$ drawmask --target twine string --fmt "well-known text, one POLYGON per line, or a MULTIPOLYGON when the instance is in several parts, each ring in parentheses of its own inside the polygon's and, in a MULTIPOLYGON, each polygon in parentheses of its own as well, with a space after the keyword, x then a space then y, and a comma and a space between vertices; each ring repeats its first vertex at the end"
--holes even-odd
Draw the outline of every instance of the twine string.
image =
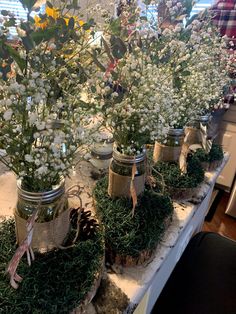
MULTIPOLYGON (((166 186, 163 175, 158 171, 153 167, 155 166, 152 166, 152 171, 160 177, 160 186, 161 190, 160 194, 162 194, 162 195, 166 193, 166 186)), ((152 182, 151 178, 150 181, 151 182, 152 182)))
POLYGON ((135 162, 132 167, 132 173, 130 185, 130 193, 132 200, 133 205, 132 210, 132 218, 134 215, 135 210, 137 203, 137 195, 135 187, 134 182, 135 175, 137 171, 137 167, 135 162))

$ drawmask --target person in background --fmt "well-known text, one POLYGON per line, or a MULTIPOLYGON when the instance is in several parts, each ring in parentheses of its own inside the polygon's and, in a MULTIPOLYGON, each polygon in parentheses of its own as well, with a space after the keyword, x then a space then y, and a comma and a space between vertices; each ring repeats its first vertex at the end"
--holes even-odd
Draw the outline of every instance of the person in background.
POLYGON ((215 4, 211 7, 211 11, 213 12, 213 24, 217 26, 222 36, 227 36, 229 40, 228 49, 229 47, 229 53, 231 54, 232 58, 231 57, 232 61, 231 73, 230 73, 232 80, 234 80, 233 92, 235 95, 236 91, 236 0, 217 0, 215 4))
MULTIPOLYGON (((228 38, 228 51, 232 57, 231 60, 233 61, 231 62, 232 66, 230 70, 231 71, 230 75, 235 82, 236 76, 236 0, 217 0, 215 4, 210 8, 211 12, 212 10, 213 16, 212 20, 214 25, 218 27, 220 32, 222 36, 227 36, 228 38)), ((235 86, 233 87, 236 87, 236 83, 235 86)))
MULTIPOLYGON (((222 36, 227 35, 227 36, 232 42, 236 44, 236 4, 236 0, 217 0, 215 4, 210 9, 213 13, 214 14, 213 19, 213 24, 217 26, 219 29, 222 36)), ((235 49, 236 45, 234 47, 232 44, 233 49, 235 49)))

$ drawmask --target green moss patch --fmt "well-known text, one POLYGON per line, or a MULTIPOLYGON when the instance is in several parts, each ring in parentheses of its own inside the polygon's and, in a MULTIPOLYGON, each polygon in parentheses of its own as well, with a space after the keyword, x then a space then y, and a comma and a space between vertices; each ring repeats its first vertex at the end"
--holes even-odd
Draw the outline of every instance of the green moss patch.
POLYGON ((196 150, 195 154, 194 154, 196 158, 197 158, 201 161, 199 162, 210 162, 210 163, 215 161, 219 161, 223 159, 224 157, 224 155, 222 147, 220 145, 213 143, 212 147, 209 153, 206 153, 205 150, 200 148, 196 150))
POLYGON ((0 263, 0 312, 5 314, 9 313, 44 313, 53 314, 64 313, 68 314, 81 303, 91 289, 97 274, 101 267, 101 262, 103 255, 103 239, 102 234, 99 228, 89 237, 85 240, 78 240, 74 247, 64 250, 54 250, 44 254, 39 253, 35 254, 35 260, 29 268, 25 256, 21 261, 16 273, 23 277, 18 289, 14 290, 10 285, 9 279, 5 274, 6 267, 14 254, 16 250, 15 226, 13 220, 6 220, 0 226, 0 254, 1 258, 0 263))
POLYGON ((187 160, 187 172, 185 173, 182 172, 179 167, 179 164, 175 162, 161 162, 163 161, 157 162, 154 166, 154 170, 153 174, 156 178, 160 183, 160 177, 162 177, 165 185, 168 187, 179 188, 194 188, 198 186, 204 179, 204 171, 202 168, 201 163, 195 155, 189 153, 187 160))
POLYGON ((161 195, 151 190, 146 189, 143 195, 139 198, 137 207, 136 205, 134 216, 132 216, 132 200, 125 198, 120 198, 114 199, 110 198, 107 192, 108 182, 108 178, 106 177, 99 180, 94 190, 94 195, 96 202, 96 208, 101 217, 105 230, 105 237, 106 247, 117 254, 125 256, 138 257, 140 253, 145 250, 153 250, 161 239, 166 228, 166 219, 172 215, 173 207, 171 200, 168 196, 161 195))

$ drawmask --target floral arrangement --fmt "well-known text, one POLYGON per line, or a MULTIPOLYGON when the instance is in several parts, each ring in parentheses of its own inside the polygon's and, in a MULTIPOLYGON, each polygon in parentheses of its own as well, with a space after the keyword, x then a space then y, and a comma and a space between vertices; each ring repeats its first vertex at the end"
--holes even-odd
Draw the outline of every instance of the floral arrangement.
POLYGON ((103 32, 102 48, 96 48, 93 53, 94 61, 98 67, 92 80, 88 81, 88 87, 90 99, 103 114, 105 123, 113 133, 121 151, 130 154, 140 150, 143 144, 157 139, 164 142, 169 128, 183 128, 190 120, 194 120, 200 114, 211 111, 223 95, 223 87, 228 83, 227 72, 227 65, 228 57, 224 49, 225 47, 224 39, 220 39, 217 32, 210 24, 210 18, 206 15, 203 20, 189 20, 186 26, 183 25, 183 19, 188 18, 192 4, 189 0, 182 3, 175 1, 145 1, 141 9, 134 0, 126 4, 122 3, 118 11, 119 15, 116 19, 112 19, 103 32), (150 3, 159 13, 159 22, 150 16, 149 7, 150 3))
POLYGON ((162 72, 157 66, 153 65, 149 57, 137 46, 131 53, 127 52, 123 58, 117 63, 116 67, 113 71, 112 75, 105 76, 101 84, 96 86, 96 95, 97 99, 101 99, 100 104, 105 115, 107 124, 112 131, 114 139, 117 143, 120 151, 127 154, 134 154, 139 152, 144 144, 146 144, 150 139, 154 140, 158 136, 164 136, 167 131, 167 127, 160 111, 161 103, 167 106, 170 102, 171 93, 171 89, 162 72), (113 76, 117 79, 114 81, 113 76))
MULTIPOLYGON (((185 5, 174 1, 167 1, 166 6, 166 10, 171 12, 169 22, 159 31, 161 37, 151 43, 153 51, 152 56, 155 63, 160 65, 164 68, 168 78, 173 82, 173 90, 172 105, 175 109, 173 115, 166 114, 166 120, 171 128, 183 128, 189 121, 193 120, 198 116, 212 110, 218 103, 222 99, 224 87, 228 84, 227 69, 229 57, 225 50, 226 44, 225 39, 220 37, 217 30, 211 25, 211 17, 206 11, 197 17, 189 19, 189 4, 185 5), (180 11, 180 16, 173 19, 175 10, 180 11), (188 20, 184 27, 182 21, 184 16, 188 20), (173 2, 175 5, 173 11, 173 2)), ((166 111, 163 108, 162 112, 166 111)))
POLYGON ((196 19, 187 28, 191 30, 191 34, 189 41, 192 47, 192 60, 195 62, 190 62, 189 67, 189 76, 185 83, 183 88, 186 95, 187 105, 198 115, 202 115, 210 113, 223 101, 225 87, 229 84, 228 68, 230 57, 226 50, 226 43, 225 38, 220 38, 217 29, 213 27, 210 21, 210 17, 206 12, 202 17, 203 21, 196 19))
POLYGON ((139 153, 144 144, 154 140, 159 137, 165 138, 169 127, 166 117, 174 114, 174 109, 171 102, 173 95, 173 90, 172 81, 168 79, 168 73, 165 72, 166 69, 153 61, 151 47, 153 31, 150 27, 146 33, 147 22, 141 14, 141 10, 134 0, 127 4, 122 4, 118 11, 120 15, 115 19, 111 20, 103 32, 102 45, 102 49, 94 49, 93 53, 94 61, 98 68, 95 72, 92 79, 87 82, 90 100, 102 114, 106 125, 112 131, 114 138, 117 143, 119 151, 126 154, 134 154, 139 153))
MULTIPOLYGON (((28 1, 21 0, 22 5, 28 12, 28 19, 17 24, 15 17, 8 11, 2 12, 5 20, 0 30, 0 105, 0 140, 3 144, 4 152, 0 155, 0 160, 22 180, 22 187, 34 191, 46 191, 59 182, 61 176, 67 176, 74 160, 76 151, 85 138, 84 126, 88 121, 83 112, 85 104, 82 98, 83 85, 90 76, 85 67, 89 57, 86 52, 89 47, 91 28, 94 24, 93 20, 83 23, 71 15, 65 14, 65 7, 55 9, 50 2, 47 2, 46 14, 36 16, 34 20, 30 15, 37 0, 28 1), (9 27, 16 27, 19 39, 16 46, 12 46, 8 39, 9 27)), ((67 1, 67 9, 79 10, 74 1, 67 1)))
POLYGON ((112 132, 120 151, 127 154, 134 154, 140 151, 143 145, 156 139, 165 139, 169 127, 182 127, 190 120, 212 108, 222 94, 222 88, 227 83, 225 63, 226 58, 223 52, 224 45, 206 19, 202 22, 196 19, 184 28, 182 24, 183 17, 189 14, 190 4, 187 0, 181 4, 174 0, 165 2, 157 0, 151 4, 160 9, 164 2, 164 11, 167 12, 168 28, 160 13, 158 24, 148 17, 149 0, 145 2, 144 9, 140 8, 135 1, 119 6, 118 17, 109 19, 103 11, 107 23, 102 27, 103 35, 97 45, 90 45, 94 34, 94 19, 89 19, 86 23, 64 12, 79 9, 74 1, 63 3, 61 9, 56 9, 48 1, 46 12, 32 19, 30 14, 37 0, 21 0, 22 5, 28 10, 28 20, 17 25, 15 17, 9 12, 2 12, 5 17, 0 37, 1 57, 0 71, 2 83, 0 89, 1 114, 0 142, 4 144, 5 154, 0 156, 0 160, 20 177, 25 187, 40 190, 48 189, 59 181, 61 175, 68 175, 78 146, 86 136, 84 125, 91 124, 90 108, 97 117, 94 121, 102 120, 102 124, 108 127, 112 132), (11 26, 16 26, 20 41, 15 48, 9 44, 8 31, 11 26), (82 95, 85 89, 87 93, 85 102, 82 95))

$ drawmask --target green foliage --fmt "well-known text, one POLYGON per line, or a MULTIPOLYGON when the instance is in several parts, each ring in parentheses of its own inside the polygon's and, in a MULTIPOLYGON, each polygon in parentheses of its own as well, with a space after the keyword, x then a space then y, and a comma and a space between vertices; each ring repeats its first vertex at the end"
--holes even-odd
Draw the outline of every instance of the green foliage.
POLYGON ((68 26, 70 30, 73 30, 75 26, 75 21, 73 17, 70 17, 69 19, 68 26))
POLYGON ((204 149, 197 149, 194 155, 195 157, 199 159, 200 162, 209 162, 218 161, 222 160, 224 156, 222 148, 220 145, 213 143, 212 147, 208 155, 204 149))
POLYGON ((5 50, 9 53, 9 56, 13 58, 13 59, 17 64, 22 72, 22 74, 25 69, 26 65, 26 61, 20 57, 20 56, 15 49, 11 47, 12 46, 6 44, 5 46, 5 50))
POLYGON ((46 5, 50 8, 51 8, 52 10, 53 6, 50 1, 46 1, 46 5))
POLYGON ((198 148, 200 149, 197 149, 195 153, 194 153, 196 158, 198 158, 200 162, 208 162, 209 160, 209 156, 203 148, 198 148))
POLYGON ((7 220, 1 224, 0 231, 0 236, 1 240, 0 247, 0 254, 1 258, 0 265, 0 302, 1 306, 0 313, 38 313, 42 314, 51 313, 49 314, 69 313, 79 305, 91 288, 97 272, 101 266, 101 261, 103 254, 103 247, 102 236, 99 230, 93 237, 85 241, 78 241, 74 247, 66 250, 54 250, 50 252, 42 254, 37 253, 36 258, 30 268, 27 264, 26 257, 20 262, 20 266, 18 272, 23 278, 17 291, 10 286, 9 280, 5 274, 5 270, 16 249, 15 228, 13 220, 7 220))
POLYGON ((145 0, 143 1, 145 5, 150 5, 151 4, 151 0, 145 0))
POLYGON ((169 197, 164 195, 159 194, 151 190, 146 189, 143 195, 139 198, 137 207, 136 205, 134 216, 132 218, 132 202, 130 199, 124 198, 111 199, 107 193, 108 181, 107 177, 103 177, 97 184, 94 190, 94 195, 96 202, 96 207, 104 225, 105 231, 105 237, 106 247, 108 248, 117 254, 135 257, 138 257, 139 253, 144 250, 150 250, 154 249, 161 238, 165 230, 165 220, 173 213, 173 206, 169 197))
POLYGON ((199 161, 194 155, 194 154, 189 153, 187 157, 187 172, 188 176, 194 179, 197 185, 204 181, 204 171, 202 167, 200 162, 199 161))
POLYGON ((32 33, 31 36, 32 39, 35 44, 37 45, 44 41, 50 40, 54 38, 55 36, 55 34, 56 30, 56 26, 48 29, 39 29, 32 33))
POLYGON ((211 150, 209 154, 209 162, 218 161, 223 159, 224 157, 224 155, 222 147, 220 145, 216 144, 213 143, 211 150))
POLYGON ((94 19, 89 19, 85 24, 84 23, 82 27, 84 30, 88 30, 95 25, 95 23, 94 19))
POLYGON ((36 4, 37 0, 19 0, 22 5, 24 9, 29 10, 27 11, 31 12, 34 5, 36 4))
POLYGON ((110 24, 110 30, 111 30, 113 34, 120 35, 121 29, 121 22, 119 18, 112 20, 110 24))
POLYGON ((4 16, 7 16, 9 13, 9 11, 5 10, 1 10, 1 14, 4 16))
POLYGON ((172 162, 163 162, 161 161, 156 163, 154 167, 155 171, 153 174, 157 179, 158 182, 160 179, 160 174, 163 178, 164 182, 167 187, 182 188, 194 188, 198 186, 204 179, 204 170, 202 169, 200 161, 192 155, 190 153, 187 159, 187 173, 183 173, 180 169, 178 163, 172 162))
MULTIPOLYGON (((16 26, 16 19, 10 11, 4 10, 0 11, 2 15, 8 17, 1 30, 5 36, 1 35, 0 42, 0 61, 4 61, 4 63, 9 63, 9 67, 2 69, 0 66, 0 72, 3 72, 4 79, 10 71, 11 73, 11 64, 15 61, 22 72, 28 67, 27 60, 22 59, 19 51, 23 52, 24 50, 27 54, 41 44, 45 42, 49 43, 52 39, 56 45, 58 50, 62 50, 63 46, 67 44, 72 40, 77 40, 78 46, 84 39, 84 35, 79 35, 75 33, 78 31, 78 25, 75 25, 75 18, 66 15, 59 9, 55 9, 51 3, 52 2, 47 1, 47 7, 55 10, 55 12, 60 13, 60 17, 55 18, 46 14, 38 14, 41 20, 38 23, 37 27, 34 19, 28 15, 27 21, 22 21, 18 27, 25 31, 25 35, 20 37, 19 46, 17 49, 13 48, 7 43, 8 39, 4 31, 7 31, 9 27, 16 26), (48 24, 46 28, 40 28, 39 25, 44 23, 48 24), (66 24, 65 18, 68 19, 68 24, 66 24)), ((24 8, 30 13, 37 0, 20 0, 24 8)), ((94 19, 90 19, 82 25, 83 30, 89 31, 95 24, 94 19)), ((78 10, 77 1, 71 0, 70 9, 78 10)), ((43 46, 42 50, 46 49, 43 46)), ((26 74, 25 71, 22 76, 26 74)))
POLYGON ((16 25, 16 19, 14 17, 10 17, 8 21, 4 22, 4 27, 15 27, 16 25))
POLYGON ((111 46, 111 50, 114 57, 118 59, 122 59, 124 56, 127 50, 125 43, 118 37, 112 35, 110 40, 111 46))
POLYGON ((183 7, 185 8, 185 13, 187 16, 188 17, 190 16, 193 6, 195 5, 197 1, 191 0, 182 0, 183 7))

